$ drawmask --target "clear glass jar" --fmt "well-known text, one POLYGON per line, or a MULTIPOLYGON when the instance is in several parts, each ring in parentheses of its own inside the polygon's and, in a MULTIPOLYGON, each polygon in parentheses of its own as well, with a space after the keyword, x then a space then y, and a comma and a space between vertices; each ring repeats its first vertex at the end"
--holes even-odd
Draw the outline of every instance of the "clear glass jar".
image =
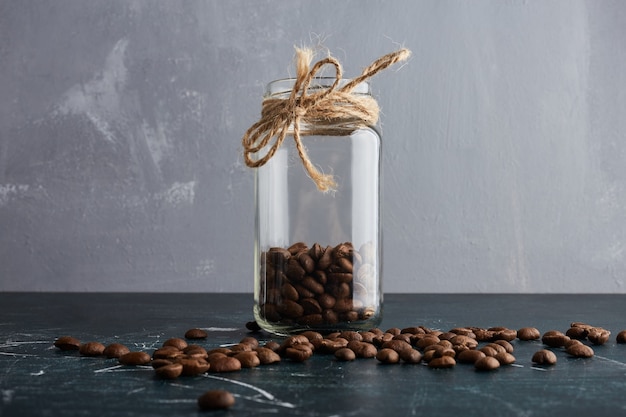
MULTIPOLYGON (((286 138, 282 145, 265 165, 258 167, 255 173, 255 193, 256 213, 254 309, 255 321, 265 330, 282 336, 309 330, 324 332, 344 330, 366 330, 379 325, 382 316, 380 197, 381 139, 374 127, 359 126, 349 121, 344 122, 300 125, 301 139, 312 162, 321 172, 333 174, 337 186, 335 191, 320 192, 303 167, 291 135, 286 138)), ((265 97, 287 97, 295 80, 289 79, 270 82, 265 97)), ((315 78, 309 87, 309 91, 330 86, 335 79, 315 78)), ((363 81, 352 90, 352 94, 370 94, 369 84, 363 81)), ((343 79, 340 86, 349 81, 343 79)))

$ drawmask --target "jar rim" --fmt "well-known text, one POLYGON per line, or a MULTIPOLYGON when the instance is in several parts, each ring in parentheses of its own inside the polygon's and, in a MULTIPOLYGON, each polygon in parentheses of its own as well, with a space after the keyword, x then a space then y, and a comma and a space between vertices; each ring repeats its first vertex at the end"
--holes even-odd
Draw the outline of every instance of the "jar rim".
MULTIPOLYGON (((267 84, 265 93, 265 97, 288 94, 292 91, 296 78, 284 78, 272 81, 267 84)), ((308 91, 329 88, 335 82, 336 78, 332 77, 313 77, 309 86, 308 91)), ((351 91, 354 94, 370 95, 370 83, 367 81, 362 81, 355 86, 351 91)), ((349 78, 343 78, 339 81, 338 88, 341 88, 353 80, 349 78)))

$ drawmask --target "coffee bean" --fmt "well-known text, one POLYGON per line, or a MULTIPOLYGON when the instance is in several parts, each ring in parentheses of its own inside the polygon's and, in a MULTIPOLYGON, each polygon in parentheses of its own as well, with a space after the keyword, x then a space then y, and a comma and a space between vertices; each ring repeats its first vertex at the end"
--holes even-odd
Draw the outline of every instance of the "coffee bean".
POLYGON ((609 340, 611 332, 605 329, 599 328, 593 328, 588 331, 587 339, 595 345, 603 345, 609 340))
POLYGON ((482 352, 488 357, 491 357, 495 356, 498 352, 496 349, 490 346, 485 346, 481 348, 478 350, 482 352))
POLYGON ((489 356, 485 357, 477 360, 474 365, 476 370, 481 371, 491 371, 496 369, 500 367, 500 363, 495 357, 489 356))
POLYGON ((570 338, 561 332, 554 330, 550 330, 552 331, 545 332, 541 339, 544 344, 550 347, 556 348, 565 346, 565 344, 570 338))
POLYGON ((233 372, 241 370, 242 366, 240 361, 236 358, 227 356, 217 357, 209 360, 210 366, 209 370, 212 372, 221 373, 229 372, 233 372))
POLYGON ((422 355, 418 350, 414 349, 410 348, 412 349, 406 349, 399 352, 400 359, 404 362, 408 364, 416 364, 420 363, 422 359, 422 355))
POLYGON ((399 353, 403 350, 412 349, 414 348, 408 343, 402 340, 392 339, 392 340, 385 342, 382 346, 382 348, 387 348, 392 349, 399 353))
POLYGON ((313 350, 307 345, 302 344, 298 344, 291 347, 286 348, 284 353, 287 358, 293 361, 298 362, 303 362, 310 358, 313 354, 313 350))
POLYGON ((343 361, 352 361, 356 359, 356 355, 354 351, 346 347, 347 348, 342 348, 336 351, 334 355, 338 360, 343 361))
POLYGON ((189 345, 185 348, 184 348, 182 352, 186 355, 190 357, 199 357, 205 359, 208 357, 208 353, 206 349, 201 346, 197 345, 189 345))
POLYGON ((208 333, 205 331, 201 329, 197 328, 194 328, 187 330, 184 335, 186 339, 204 339, 208 337, 208 333))
POLYGON ((98 342, 86 342, 88 343, 81 344, 79 349, 79 353, 84 356, 99 356, 103 354, 105 347, 102 343, 98 342))
POLYGON ((499 345, 503 347, 507 353, 512 353, 514 352, 514 348, 512 344, 505 340, 497 340, 493 342, 494 344, 499 345))
POLYGON ((589 333, 587 329, 583 327, 570 327, 565 334, 569 337, 573 339, 583 340, 587 338, 587 336, 589 333))
POLYGON ((226 409, 232 407, 235 403, 235 398, 230 392, 223 390, 210 390, 201 395, 198 399, 197 402, 200 409, 205 410, 226 409))
POLYGON ((428 366, 431 368, 439 369, 450 368, 454 367, 456 364, 456 362, 454 358, 450 356, 440 356, 442 357, 438 357, 434 358, 428 362, 428 366))
POLYGON ((557 358, 555 354, 551 351, 546 349, 542 349, 534 353, 532 357, 532 362, 540 365, 551 366, 557 363, 557 358))
POLYGON ((594 352, 592 348, 588 346, 581 343, 577 343, 579 344, 574 344, 570 346, 565 351, 570 355, 574 357, 581 358, 590 358, 594 356, 594 352))
POLYGON ((501 352, 495 355, 494 358, 502 365, 509 365, 515 363, 516 359, 512 354, 505 351, 506 352, 501 352))
POLYGON ((541 336, 539 330, 533 327, 524 327, 517 330, 517 338, 523 341, 538 340, 541 336))
MULTIPOLYGON (((170 360, 166 359, 153 359, 150 364, 153 368, 154 369, 155 369, 175 363, 170 360)), ((182 367, 181 370, 182 372, 182 367)))
POLYGON ((463 363, 469 363, 474 364, 478 360, 487 356, 484 353, 478 350, 470 349, 458 353, 456 357, 457 361, 463 363))
POLYGON ((179 338, 171 338, 164 341, 162 345, 163 347, 170 346, 174 347, 180 350, 182 350, 188 346, 187 342, 183 339, 179 338))
POLYGON ((616 339, 617 343, 622 344, 626 343, 626 330, 622 330, 617 334, 616 339))
POLYGON ((119 363, 123 365, 137 366, 138 365, 145 365, 150 363, 151 359, 150 355, 148 353, 141 351, 132 351, 119 357, 119 363))
POLYGON ((260 347, 256 349, 256 351, 261 365, 276 363, 281 361, 280 355, 268 348, 264 347, 260 347))
POLYGON ((387 364, 395 364, 399 362, 400 358, 399 354, 396 351, 392 349, 386 348, 382 348, 384 349, 379 350, 377 354, 376 355, 376 359, 382 363, 387 364))
POLYGON ((54 341, 54 346, 63 351, 70 351, 79 350, 81 345, 80 341, 76 338, 69 336, 63 336, 54 341))
POLYGON ((242 368, 253 368, 259 366, 261 362, 257 352, 255 351, 251 351, 247 352, 242 352, 238 353, 233 357, 240 361, 242 368))
POLYGON ((181 350, 173 346, 166 346, 155 350, 152 355, 152 359, 174 359, 180 357, 184 354, 181 350))
POLYGON ((174 379, 179 377, 183 372, 183 364, 179 363, 169 363, 155 368, 155 373, 158 377, 166 379, 174 379))
POLYGON ((245 326, 249 331, 253 332, 257 332, 261 331, 261 328, 256 321, 250 321, 246 323, 245 326))
POLYGON ((111 343, 104 349, 103 354, 108 358, 116 358, 116 359, 125 354, 130 352, 130 349, 126 346, 122 344, 118 343, 111 343))
POLYGON ((194 358, 178 358, 175 363, 180 363, 183 367, 182 374, 188 376, 200 375, 206 372, 210 369, 210 363, 204 359, 194 358))

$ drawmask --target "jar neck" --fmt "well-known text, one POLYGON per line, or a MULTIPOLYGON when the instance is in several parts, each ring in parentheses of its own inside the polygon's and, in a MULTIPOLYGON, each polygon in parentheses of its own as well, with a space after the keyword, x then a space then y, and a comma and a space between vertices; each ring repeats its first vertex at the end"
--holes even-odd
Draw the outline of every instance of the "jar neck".
MULTIPOLYGON (((291 93, 296 81, 296 78, 287 78, 273 81, 267 84, 264 96, 264 98, 287 98, 291 93)), ((311 80, 311 82, 307 90, 307 94, 310 94, 331 88, 336 79, 332 77, 316 77, 311 80)), ((363 81, 355 86, 351 91, 352 94, 359 95, 371 95, 370 85, 368 81, 363 81)), ((352 79, 341 79, 336 88, 340 89, 349 83, 352 79)))

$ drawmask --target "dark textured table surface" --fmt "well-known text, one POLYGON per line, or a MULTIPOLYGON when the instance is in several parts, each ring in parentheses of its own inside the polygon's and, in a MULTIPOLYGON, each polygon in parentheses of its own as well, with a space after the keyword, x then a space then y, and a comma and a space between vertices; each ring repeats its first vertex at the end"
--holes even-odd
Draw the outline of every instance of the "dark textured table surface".
MULTIPOLYGON (((208 389, 226 389, 235 395, 236 403, 230 410, 211 412, 207 415, 378 416, 443 415, 483 416, 577 416, 626 415, 626 345, 616 344, 615 335, 626 326, 626 295, 386 295, 382 329, 420 325, 443 330, 464 326, 537 327, 542 333, 552 329, 566 331, 572 321, 586 322, 613 331, 609 342, 602 346, 594 346, 595 356, 589 359, 573 359, 560 349, 555 349, 559 362, 552 368, 533 367, 530 359, 534 352, 544 347, 540 341, 514 341, 516 364, 487 373, 474 371, 473 366, 460 364, 451 369, 434 370, 422 365, 383 365, 373 358, 341 363, 326 355, 317 355, 303 363, 283 362, 225 374, 207 374, 170 380, 156 379, 150 367, 120 367, 114 359, 82 357, 76 353, 61 352, 52 345, 60 335, 73 335, 82 341, 121 342, 136 350, 151 352, 169 337, 182 337, 187 329, 194 327, 207 329, 210 337, 199 343, 208 348, 235 343, 248 334, 244 324, 251 319, 252 296, 248 294, 98 294, 0 293, 0 416, 191 416, 208 414, 197 409, 196 398, 208 389)), ((260 340, 281 340, 260 332, 260 340)))

